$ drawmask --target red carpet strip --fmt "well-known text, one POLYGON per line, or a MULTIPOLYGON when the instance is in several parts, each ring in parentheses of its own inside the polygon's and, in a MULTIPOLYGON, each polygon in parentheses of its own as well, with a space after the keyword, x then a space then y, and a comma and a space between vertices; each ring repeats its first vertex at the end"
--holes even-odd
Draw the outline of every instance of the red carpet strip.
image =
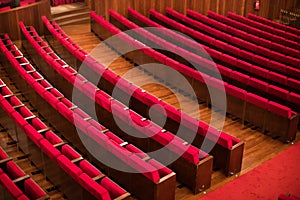
POLYGON ((274 200, 278 199, 279 194, 284 194, 289 193, 294 195, 300 198, 300 141, 289 148, 272 159, 259 166, 253 170, 245 174, 231 182, 199 199, 202 200, 255 200, 259 199, 268 200, 274 200))

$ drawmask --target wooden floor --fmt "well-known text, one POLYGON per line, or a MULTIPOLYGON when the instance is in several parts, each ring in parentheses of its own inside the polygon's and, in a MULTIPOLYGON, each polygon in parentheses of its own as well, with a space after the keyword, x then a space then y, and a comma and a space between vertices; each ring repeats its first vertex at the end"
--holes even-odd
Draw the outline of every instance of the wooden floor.
MULTIPOLYGON (((256 167, 269 160, 293 144, 284 144, 281 142, 263 134, 253 127, 249 126, 246 127, 242 125, 241 121, 226 117, 223 129, 223 131, 240 139, 245 142, 245 148, 242 169, 240 175, 244 174, 256 167)), ((143 85, 142 88, 166 102, 179 109, 185 108, 184 111, 191 116, 197 119, 203 120, 205 122, 209 124, 211 115, 211 110, 204 105, 200 104, 199 108, 192 106, 195 102, 187 97, 177 93, 176 96, 166 87, 165 87, 150 76, 141 71, 137 70, 134 76, 129 77, 129 81, 138 85, 142 85, 145 81, 150 81, 154 84, 143 85), (180 99, 181 105, 179 105, 178 99, 180 99)), ((83 24, 85 25, 65 26, 63 27, 64 31, 70 36, 72 40, 88 52, 90 52, 100 44, 101 42, 94 34, 90 32, 90 24, 83 24)), ((128 71, 135 67, 134 65, 123 58, 120 57, 112 63, 109 68, 119 75, 122 76, 128 71)), ((212 191, 218 188, 237 177, 237 176, 227 178, 221 172, 217 171, 212 174, 212 187, 205 192, 212 191)), ((204 195, 206 192, 197 195, 192 195, 188 189, 184 187, 178 187, 176 190, 176 200, 195 200, 204 195)), ((100 62, 107 62, 117 54, 109 48, 105 48, 97 49, 97 55, 93 54, 100 62)), ((296 142, 300 140, 300 135, 298 130, 296 142)))

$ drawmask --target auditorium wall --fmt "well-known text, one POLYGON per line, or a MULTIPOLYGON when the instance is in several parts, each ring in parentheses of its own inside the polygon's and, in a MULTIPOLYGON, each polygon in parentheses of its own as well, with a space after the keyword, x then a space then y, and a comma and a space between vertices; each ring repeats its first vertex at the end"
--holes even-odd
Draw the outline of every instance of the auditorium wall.
POLYGON ((170 7, 185 14, 186 9, 189 8, 199 12, 206 15, 208 10, 211 10, 220 14, 226 15, 228 11, 234 12, 241 15, 245 16, 249 13, 254 13, 263 17, 271 19, 278 19, 280 14, 280 9, 288 9, 296 7, 300 7, 299 0, 260 0, 260 11, 254 11, 253 7, 255 0, 158 0, 94 0, 90 0, 91 6, 96 12, 96 13, 105 17, 108 19, 108 10, 111 8, 123 15, 127 16, 126 8, 130 7, 138 11, 143 14, 148 16, 148 9, 153 8, 160 12, 164 13, 164 7, 170 7))

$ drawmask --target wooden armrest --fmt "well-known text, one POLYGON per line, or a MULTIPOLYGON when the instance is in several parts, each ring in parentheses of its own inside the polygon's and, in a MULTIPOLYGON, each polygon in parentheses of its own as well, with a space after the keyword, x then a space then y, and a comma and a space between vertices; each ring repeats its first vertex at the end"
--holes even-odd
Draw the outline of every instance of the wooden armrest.
POLYGON ((23 176, 18 178, 12 181, 15 183, 17 183, 25 180, 30 178, 30 176, 29 175, 25 175, 23 176))
POLYGON ((51 86, 48 87, 44 89, 47 90, 53 89, 53 87, 51 86))
POLYGON ((53 147, 57 148, 67 143, 63 142, 59 142, 61 143, 54 144, 53 147))
POLYGON ((1 165, 10 161, 14 159, 11 157, 9 157, 1 160, 0 161, 0 165, 1 165))
POLYGON ((48 127, 37 131, 38 133, 42 133, 50 130, 48 127))
POLYGON ((104 129, 106 130, 101 130, 102 133, 105 133, 109 131, 109 129, 104 129))
POLYGON ((69 65, 63 65, 60 67, 65 68, 69 67, 69 65))
POLYGON ((24 118, 26 121, 32 119, 36 117, 37 116, 34 115, 24 118))
POLYGON ((64 96, 64 95, 57 97, 58 101, 59 100, 65 97, 64 96))
POLYGON ((124 142, 119 145, 122 147, 128 145, 128 142, 124 142))
POLYGON ((74 105, 68 109, 73 110, 79 107, 75 105, 74 105))
POLYGON ((20 105, 13 106, 14 109, 17 109, 24 106, 24 104, 20 104, 20 105))
POLYGON ((27 71, 25 71, 29 74, 37 71, 34 69, 33 70, 27 71))
POLYGON ((26 63, 20 63, 20 66, 31 64, 28 62, 24 62, 26 63))
POLYGON ((92 178, 94 181, 97 181, 107 176, 103 175, 105 174, 101 174, 92 178))
POLYGON ((83 160, 83 157, 78 157, 80 158, 77 158, 71 161, 73 163, 79 162, 79 161, 83 160))
POLYGON ((149 156, 147 156, 142 159, 142 160, 147 161, 151 159, 149 156))
POLYGON ((4 98, 8 98, 13 96, 13 94, 8 94, 3 96, 4 98))

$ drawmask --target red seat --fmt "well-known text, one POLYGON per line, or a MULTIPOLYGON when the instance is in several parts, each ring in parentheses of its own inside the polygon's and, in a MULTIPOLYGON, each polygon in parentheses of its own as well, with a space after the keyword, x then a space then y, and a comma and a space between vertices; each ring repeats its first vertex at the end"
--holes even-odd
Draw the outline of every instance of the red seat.
POLYGON ((126 191, 120 187, 115 183, 107 177, 104 177, 101 181, 101 186, 102 186, 109 192, 111 199, 115 199, 126 193, 126 191))
POLYGON ((288 119, 291 118, 291 113, 292 115, 291 109, 287 108, 289 107, 283 106, 280 104, 270 101, 267 106, 268 111, 270 111, 276 113, 276 114, 288 119))
POLYGON ((110 200, 111 198, 108 191, 102 186, 96 182, 86 174, 84 173, 78 177, 78 182, 90 193, 97 199, 106 200, 110 200))
POLYGON ((61 155, 60 151, 55 148, 48 140, 44 139, 43 139, 39 142, 41 150, 49 157, 53 160, 56 160, 57 157, 61 155))
POLYGON ((75 180, 78 181, 81 174, 83 173, 81 169, 70 161, 67 157, 63 155, 59 155, 56 160, 56 161, 59 166, 60 167, 75 180))
POLYGON ((269 72, 268 76, 270 80, 274 81, 276 83, 284 85, 287 85, 287 77, 283 75, 279 74, 275 72, 269 72))
POLYGON ((267 105, 268 101, 267 99, 257 95, 251 93, 247 93, 246 100, 248 102, 264 109, 267 109, 267 105))
POLYGON ((286 90, 279 87, 273 85, 269 85, 268 89, 268 93, 276 97, 280 98, 280 99, 285 101, 286 102, 288 98, 289 92, 286 90))
POLYGON ((95 167, 86 160, 82 160, 81 162, 80 160, 79 166, 83 172, 87 174, 88 176, 92 178, 102 175, 102 173, 95 167))
POLYGON ((24 181, 24 187, 25 193, 29 199, 39 199, 39 198, 47 196, 47 195, 32 179, 28 179, 24 181))
POLYGON ((6 174, 1 174, 0 177, 0 183, 11 195, 14 199, 17 199, 23 195, 23 193, 15 184, 6 174))
POLYGON ((20 167, 15 164, 14 161, 10 161, 5 164, 6 166, 6 174, 11 178, 9 179, 14 180, 23 176, 25 176, 25 175, 24 171, 20 169, 20 167))
POLYGON ((65 144, 66 145, 63 145, 61 149, 61 153, 67 157, 68 159, 72 161, 73 160, 78 158, 82 156, 71 147, 69 145, 65 144))

